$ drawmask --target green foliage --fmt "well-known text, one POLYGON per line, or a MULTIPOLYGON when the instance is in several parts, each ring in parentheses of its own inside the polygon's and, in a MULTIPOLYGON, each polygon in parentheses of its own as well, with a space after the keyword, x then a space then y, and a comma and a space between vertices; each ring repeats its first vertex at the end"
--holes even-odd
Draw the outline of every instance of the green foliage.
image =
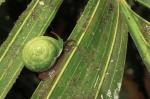
POLYGON ((129 7, 125 1, 120 1, 120 4, 122 11, 123 12, 126 19, 127 25, 128 23, 129 31, 133 39, 140 54, 143 60, 143 61, 147 67, 150 72, 150 23, 145 20, 132 11, 129 7))
MULTIPOLYGON (((149 70, 150 70, 150 53, 149 48, 150 34, 150 23, 145 20, 132 11, 124 0, 89 0, 84 10, 71 34, 67 40, 73 42, 73 48, 69 52, 64 54, 57 62, 57 68, 54 75, 50 75, 48 79, 44 81, 41 81, 31 98, 34 99, 59 99, 57 98, 66 99, 117 99, 119 95, 123 74, 126 55, 126 50, 128 35, 129 31, 143 60, 149 70)), ((22 49, 25 44, 31 39, 37 36, 43 35, 45 31, 53 19, 58 9, 62 2, 61 0, 32 0, 32 1, 26 10, 22 14, 19 18, 9 35, 6 41, 1 45, 0 50, 0 99, 4 98, 16 80, 22 69, 24 65, 22 61, 21 54, 22 49)), ((147 0, 143 0, 143 4, 148 7, 150 6, 147 0)), ((142 0, 138 0, 139 2, 142 0)))
POLYGON ((0 0, 0 5, 6 1, 4 0, 0 0))
POLYGON ((137 1, 150 9, 150 0, 135 0, 137 1))
POLYGON ((74 48, 71 52, 67 54, 63 61, 59 64, 60 66, 58 76, 55 78, 52 77, 45 81, 42 81, 36 90, 31 99, 42 99, 40 98, 49 99, 49 98, 56 99, 60 98, 64 99, 66 98, 69 99, 91 99, 95 98, 99 99, 101 98, 103 99, 117 97, 120 90, 124 67, 125 55, 126 51, 127 35, 127 29, 121 14, 119 12, 119 7, 118 3, 114 0, 89 0, 87 5, 76 26, 72 32, 68 40, 72 40, 76 43, 74 48))
POLYGON ((31 39, 35 37, 43 34, 49 25, 53 18, 62 1, 58 0, 48 0, 44 1, 36 0, 32 0, 32 1, 28 7, 25 11, 19 18, 12 30, 11 30, 10 34, 5 42, 1 45, 0 52, 0 98, 3 99, 10 89, 16 80, 16 79, 20 73, 24 65, 21 58, 21 52, 24 44, 31 39), (9 59, 9 63, 8 61, 9 59))

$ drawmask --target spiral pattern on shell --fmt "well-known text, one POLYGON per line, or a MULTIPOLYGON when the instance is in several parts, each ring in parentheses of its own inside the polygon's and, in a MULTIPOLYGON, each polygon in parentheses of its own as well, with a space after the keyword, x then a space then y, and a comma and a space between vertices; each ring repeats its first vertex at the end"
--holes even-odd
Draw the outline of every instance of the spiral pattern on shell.
POLYGON ((39 36, 34 38, 28 42, 27 43, 24 47, 22 51, 22 58, 26 67, 27 68, 32 71, 37 72, 41 72, 46 70, 50 68, 53 64, 62 51, 63 47, 63 43, 61 42, 63 42, 60 38, 57 40, 51 37, 45 36, 39 36))

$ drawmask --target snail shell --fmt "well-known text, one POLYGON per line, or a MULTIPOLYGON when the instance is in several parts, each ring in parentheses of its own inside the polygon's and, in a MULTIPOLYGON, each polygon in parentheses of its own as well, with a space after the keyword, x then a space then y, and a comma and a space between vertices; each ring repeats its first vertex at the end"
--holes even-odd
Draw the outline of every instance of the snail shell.
POLYGON ((38 78, 41 80, 47 80, 45 79, 49 78, 53 79, 59 72, 60 67, 61 63, 64 59, 64 58, 68 53, 69 52, 75 47, 75 41, 73 40, 69 40, 64 43, 64 47, 62 52, 58 59, 56 61, 52 68, 49 69, 45 71, 39 73, 38 78))
POLYGON ((57 38, 59 39, 57 40, 51 37, 45 36, 39 36, 34 38, 28 42, 27 43, 24 47, 22 51, 22 58, 24 63, 26 67, 27 68, 32 71, 37 72, 41 72, 46 70, 50 68, 53 64, 62 51, 63 47, 63 40, 61 38, 57 38))

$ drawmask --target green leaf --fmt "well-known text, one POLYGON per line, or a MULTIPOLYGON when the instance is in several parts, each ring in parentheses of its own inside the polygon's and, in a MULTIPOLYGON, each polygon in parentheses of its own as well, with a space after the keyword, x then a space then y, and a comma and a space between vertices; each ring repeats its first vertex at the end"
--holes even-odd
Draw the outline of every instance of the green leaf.
POLYGON ((150 8, 150 0, 135 0, 147 7, 150 8))
POLYGON ((123 0, 119 2, 121 3, 120 4, 122 11, 123 12, 126 19, 126 21, 128 25, 130 33, 131 37, 132 35, 132 39, 133 39, 136 46, 140 54, 140 57, 141 55, 143 61, 147 67, 150 72, 150 22, 147 21, 142 18, 132 11, 129 7, 127 3, 123 0))
POLYGON ((75 42, 75 47, 60 60, 62 61, 56 64, 60 66, 58 67, 55 76, 50 76, 46 81, 42 81, 37 88, 32 96, 32 99, 59 99, 57 98, 66 99, 106 99, 106 98, 110 99, 110 97, 114 98, 118 97, 118 94, 121 86, 121 82, 123 74, 125 57, 127 41, 127 29, 121 14, 119 14, 119 8, 117 0, 89 0, 87 5, 77 24, 71 34, 68 40, 71 40, 75 42))
POLYGON ((6 1, 4 0, 0 0, 0 5, 6 1))
POLYGON ((62 0, 32 0, 32 1, 28 7, 19 18, 9 35, 6 41, 1 45, 0 52, 0 99, 3 99, 16 80, 22 69, 24 64, 23 63, 21 58, 21 54, 22 48, 27 41, 35 37, 43 34, 49 25, 55 15, 57 11, 57 10, 62 2, 62 0))
POLYGON ((124 69, 125 60, 127 45, 127 40, 128 36, 127 38, 128 33, 127 32, 128 30, 126 25, 125 24, 125 20, 123 19, 123 15, 120 14, 118 18, 119 18, 118 21, 117 25, 116 29, 117 28, 115 41, 111 55, 111 58, 110 58, 108 67, 106 72, 104 76, 104 79, 102 83, 100 92, 99 93, 99 97, 96 99, 119 99, 119 94, 122 82, 122 80, 124 69))

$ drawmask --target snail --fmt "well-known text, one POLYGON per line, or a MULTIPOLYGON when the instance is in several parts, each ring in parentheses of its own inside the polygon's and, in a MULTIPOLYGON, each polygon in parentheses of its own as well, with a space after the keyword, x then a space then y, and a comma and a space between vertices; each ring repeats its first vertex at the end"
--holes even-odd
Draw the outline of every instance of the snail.
POLYGON ((22 51, 22 59, 25 65, 25 67, 34 72, 42 72, 48 70, 53 65, 55 61, 59 56, 61 53, 63 49, 63 40, 59 37, 56 35, 58 39, 53 38, 48 36, 42 36, 36 37, 27 42, 24 47, 22 51))
POLYGON ((38 74, 38 78, 41 80, 45 80, 50 77, 52 80, 59 72, 59 68, 60 70, 59 66, 60 68, 61 63, 66 55, 75 47, 75 41, 73 40, 68 40, 64 43, 64 47, 63 50, 61 54, 58 58, 53 66, 49 69, 45 71, 41 72, 38 74))

